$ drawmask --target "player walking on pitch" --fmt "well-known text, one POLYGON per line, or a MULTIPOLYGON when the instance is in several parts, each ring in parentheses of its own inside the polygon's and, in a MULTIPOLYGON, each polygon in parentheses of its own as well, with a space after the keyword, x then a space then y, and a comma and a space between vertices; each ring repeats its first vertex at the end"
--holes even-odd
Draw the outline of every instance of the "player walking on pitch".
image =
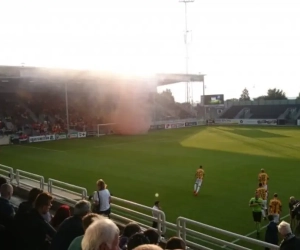
POLYGON ((260 234, 260 230, 262 215, 263 200, 260 198, 258 192, 256 192, 255 195, 255 197, 251 198, 249 202, 249 206, 253 209, 252 210, 253 219, 256 225, 257 238, 259 238, 260 234))
POLYGON ((259 198, 261 198, 263 200, 262 215, 264 219, 265 220, 266 220, 266 216, 268 215, 267 198, 267 192, 265 188, 264 188, 262 183, 259 183, 259 187, 256 190, 257 194, 258 192, 259 198))
POLYGON ((202 166, 198 166, 200 167, 198 168, 195 175, 196 179, 194 186, 194 195, 197 196, 202 184, 202 183, 205 173, 202 166))
POLYGON ((260 174, 259 172, 258 179, 259 183, 262 183, 262 185, 268 192, 268 183, 269 177, 268 175, 262 167, 260 174))

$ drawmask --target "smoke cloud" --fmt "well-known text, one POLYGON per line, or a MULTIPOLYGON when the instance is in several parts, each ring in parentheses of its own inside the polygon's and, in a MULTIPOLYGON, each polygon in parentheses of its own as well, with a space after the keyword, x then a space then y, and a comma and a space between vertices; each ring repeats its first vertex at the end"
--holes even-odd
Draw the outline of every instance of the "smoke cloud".
POLYGON ((126 135, 134 135, 143 134, 147 133, 150 127, 151 123, 151 111, 147 96, 143 93, 137 91, 136 86, 122 84, 119 89, 118 94, 118 99, 116 103, 115 109, 109 113, 105 120, 112 123, 115 123, 113 130, 115 134, 126 135))

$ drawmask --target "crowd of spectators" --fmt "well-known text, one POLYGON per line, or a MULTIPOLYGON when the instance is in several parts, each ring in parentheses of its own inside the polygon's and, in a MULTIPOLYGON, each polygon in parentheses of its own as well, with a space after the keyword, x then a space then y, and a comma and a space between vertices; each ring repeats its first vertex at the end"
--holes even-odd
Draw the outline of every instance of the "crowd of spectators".
MULTIPOLYGON (((149 228, 143 231, 137 222, 131 222, 126 225, 121 234, 117 225, 108 217, 109 213, 102 211, 99 206, 98 214, 92 211, 92 203, 86 200, 81 200, 76 203, 72 212, 70 207, 66 205, 62 205, 58 208, 53 216, 50 214, 53 198, 50 194, 34 187, 28 194, 28 200, 21 203, 18 208, 14 207, 10 202, 13 192, 13 186, 8 183, 5 178, 0 177, 0 243, 1 249, 12 250, 119 250, 150 249, 157 250, 161 249, 160 242, 161 238, 155 229, 149 228)), ((289 223, 283 221, 278 226, 278 230, 272 230, 280 233, 283 239, 279 249, 300 250, 300 239, 293 234, 289 223)), ((172 250, 179 249, 186 250, 185 242, 180 238, 176 237, 172 237, 166 242, 165 249, 172 250)), ((109 191, 105 192, 107 186, 102 179, 97 182, 98 190, 98 201, 110 197, 109 191)), ((97 201, 93 204, 97 207, 98 204, 97 201)))

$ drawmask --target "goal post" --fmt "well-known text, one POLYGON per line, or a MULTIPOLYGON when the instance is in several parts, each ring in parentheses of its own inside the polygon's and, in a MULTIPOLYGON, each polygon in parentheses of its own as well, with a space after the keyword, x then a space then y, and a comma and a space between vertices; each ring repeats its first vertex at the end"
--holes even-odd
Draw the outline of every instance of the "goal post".
POLYGON ((114 123, 107 123, 105 124, 97 124, 97 137, 100 137, 101 136, 114 134, 114 128, 116 124, 114 123))

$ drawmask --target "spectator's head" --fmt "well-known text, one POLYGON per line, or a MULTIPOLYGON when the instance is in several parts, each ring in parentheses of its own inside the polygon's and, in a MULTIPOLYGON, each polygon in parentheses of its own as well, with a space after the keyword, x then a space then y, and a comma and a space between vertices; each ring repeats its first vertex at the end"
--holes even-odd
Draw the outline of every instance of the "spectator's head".
POLYGON ((150 228, 151 229, 146 229, 148 230, 144 231, 144 235, 149 239, 150 243, 150 244, 154 244, 155 245, 159 243, 159 235, 155 230, 150 228))
POLYGON ((37 196, 43 192, 41 189, 36 188, 32 188, 29 193, 28 196, 28 202, 32 204, 33 204, 37 197, 37 196))
POLYGON ((85 200, 80 200, 82 201, 78 201, 75 205, 74 210, 74 216, 84 217, 86 215, 91 212, 91 206, 90 202, 89 202, 85 200))
POLYGON ((127 250, 132 250, 139 246, 147 244, 150 244, 149 239, 142 233, 137 233, 133 235, 129 238, 127 245, 127 250))
POLYGON ((269 216, 268 214, 268 219, 269 221, 273 221, 274 220, 274 216, 270 214, 269 216))
POLYGON ((106 183, 103 181, 105 180, 99 179, 96 184, 97 184, 98 190, 101 190, 99 191, 106 189, 107 187, 106 183))
POLYGON ((184 242, 181 238, 177 237, 173 237, 171 238, 167 241, 165 249, 172 250, 177 249, 181 249, 185 250, 186 248, 186 246, 184 242))
POLYGON ((137 250, 162 250, 162 248, 158 247, 160 246, 149 244, 145 244, 140 246, 139 246, 134 249, 137 250))
POLYGON ((103 218, 95 220, 86 230, 81 244, 82 250, 119 250, 118 244, 119 230, 115 223, 111 220, 107 218, 103 217, 103 218))
POLYGON ((141 231, 141 230, 140 226, 136 223, 135 222, 132 222, 128 223, 125 227, 122 235, 123 237, 127 237, 129 238, 133 235, 141 231))
POLYGON ((290 224, 284 221, 282 221, 278 226, 278 230, 280 234, 284 237, 285 237, 291 234, 292 232, 290 225, 290 224))
POLYGON ((294 196, 291 196, 290 199, 290 203, 294 203, 296 200, 294 196))
POLYGON ((1 185, 0 191, 1 193, 1 197, 5 199, 10 200, 13 194, 13 186, 7 183, 5 183, 1 185))
POLYGON ((8 183, 7 182, 6 178, 2 177, 0 177, 0 187, 4 184, 8 183))
POLYGON ((42 215, 44 215, 48 213, 52 205, 52 202, 53 198, 50 194, 46 192, 42 192, 42 193, 38 195, 34 203, 34 208, 42 215))
POLYGON ((70 207, 66 205, 63 205, 59 207, 51 221, 51 225, 55 228, 57 228, 66 218, 70 217, 71 213, 70 211, 70 207))
POLYGON ((85 215, 82 220, 82 223, 84 231, 88 230, 87 229, 95 220, 100 219, 103 217, 98 214, 92 213, 88 213, 90 214, 85 215))

